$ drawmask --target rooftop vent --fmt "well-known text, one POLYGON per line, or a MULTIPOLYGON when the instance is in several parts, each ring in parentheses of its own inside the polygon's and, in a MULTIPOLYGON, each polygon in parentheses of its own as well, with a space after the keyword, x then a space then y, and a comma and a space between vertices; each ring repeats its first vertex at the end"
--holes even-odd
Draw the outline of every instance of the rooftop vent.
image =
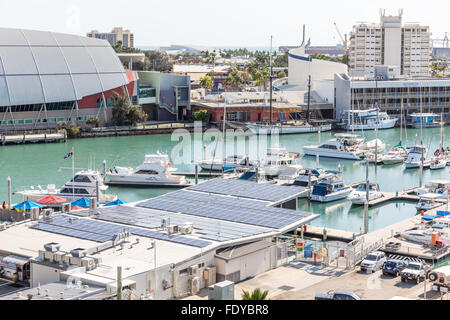
POLYGON ((60 244, 52 242, 52 243, 45 244, 44 247, 46 251, 51 252, 55 252, 59 251, 60 247, 61 247, 60 244))
POLYGON ((82 248, 78 248, 71 250, 70 254, 71 253, 73 257, 82 258, 86 256, 87 254, 87 250, 82 248))

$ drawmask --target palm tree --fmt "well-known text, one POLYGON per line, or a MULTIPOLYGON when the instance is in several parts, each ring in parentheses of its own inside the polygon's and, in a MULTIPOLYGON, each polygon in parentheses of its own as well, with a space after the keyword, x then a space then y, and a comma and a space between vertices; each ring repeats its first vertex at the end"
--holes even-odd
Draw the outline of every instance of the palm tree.
POLYGON ((249 291, 247 291, 243 290, 243 292, 241 296, 242 298, 242 300, 256 300, 260 301, 263 300, 267 300, 268 293, 270 293, 267 290, 263 292, 258 288, 254 290, 253 291, 250 295, 249 291))
POLYGON ((241 74, 236 68, 232 68, 229 72, 226 79, 226 83, 232 87, 239 87, 244 81, 244 80, 241 74))
POLYGON ((210 90, 213 88, 214 84, 210 76, 208 75, 206 75, 200 79, 200 86, 205 89, 210 90))

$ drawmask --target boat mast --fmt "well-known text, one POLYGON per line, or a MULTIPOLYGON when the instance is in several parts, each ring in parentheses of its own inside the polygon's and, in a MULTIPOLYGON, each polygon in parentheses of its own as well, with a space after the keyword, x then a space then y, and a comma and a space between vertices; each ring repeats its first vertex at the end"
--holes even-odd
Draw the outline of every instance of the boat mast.
POLYGON ((272 56, 272 44, 273 36, 271 36, 270 39, 270 52, 269 56, 270 64, 270 124, 272 124, 273 120, 272 116, 273 108, 272 104, 273 88, 273 75, 272 56))
POLYGON ((402 95, 401 104, 401 109, 400 124, 400 142, 402 142, 402 138, 403 122, 403 97, 402 95))
POLYGON ((310 120, 310 103, 311 87, 311 75, 309 75, 308 80, 308 92, 307 109, 307 124, 309 124, 310 120))

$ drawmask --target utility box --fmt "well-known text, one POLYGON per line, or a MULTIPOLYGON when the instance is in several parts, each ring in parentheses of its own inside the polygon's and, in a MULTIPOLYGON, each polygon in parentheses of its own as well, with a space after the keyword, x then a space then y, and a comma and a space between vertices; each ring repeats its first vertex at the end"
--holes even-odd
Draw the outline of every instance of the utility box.
POLYGON ((234 300, 234 282, 229 281, 225 281, 208 287, 208 299, 210 300, 214 300, 229 301, 234 300))
POLYGON ((203 278, 205 281, 205 286, 208 287, 215 284, 216 282, 216 278, 217 268, 215 267, 207 267, 203 272, 203 278))

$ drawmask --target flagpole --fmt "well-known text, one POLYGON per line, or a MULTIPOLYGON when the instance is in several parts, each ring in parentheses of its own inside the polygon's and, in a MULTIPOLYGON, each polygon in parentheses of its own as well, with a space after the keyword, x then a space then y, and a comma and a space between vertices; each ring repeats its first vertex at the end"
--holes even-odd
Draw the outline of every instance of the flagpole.
POLYGON ((72 149, 72 171, 73 175, 72 182, 73 200, 71 201, 75 201, 74 196, 75 192, 74 191, 74 185, 75 181, 74 180, 75 176, 74 171, 74 156, 75 158, 74 151, 74 146, 72 149))

